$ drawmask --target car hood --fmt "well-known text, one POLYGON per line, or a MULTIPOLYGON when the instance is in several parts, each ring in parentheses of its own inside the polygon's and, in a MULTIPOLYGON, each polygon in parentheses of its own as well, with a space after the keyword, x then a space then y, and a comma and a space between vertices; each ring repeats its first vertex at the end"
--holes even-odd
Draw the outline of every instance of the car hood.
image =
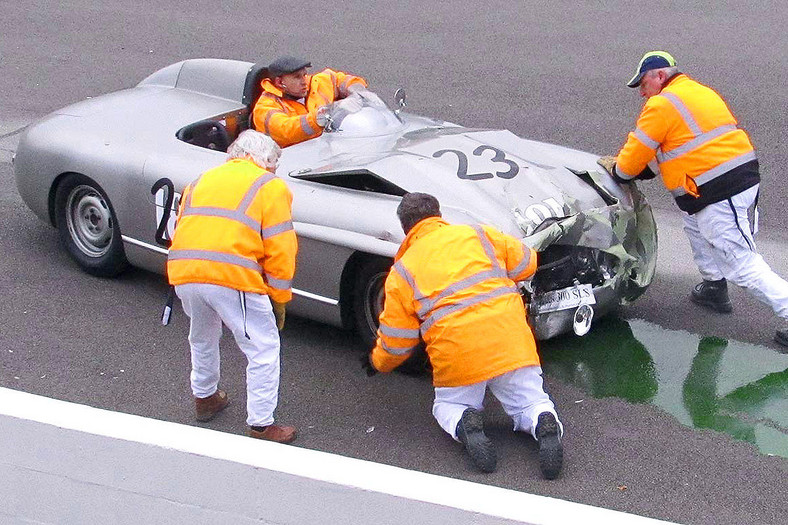
POLYGON ((578 174, 597 170, 596 155, 520 138, 508 131, 463 128, 452 124, 403 130, 384 136, 362 138, 341 136, 327 133, 319 138, 284 150, 278 173, 285 172, 295 177, 324 175, 322 182, 328 182, 332 172, 346 177, 348 172, 364 171, 387 181, 406 192, 421 192, 440 195, 441 206, 466 210, 473 222, 489 222, 519 237, 532 234, 545 219, 569 217, 588 210, 606 207, 622 200, 629 205, 629 197, 610 177, 601 174, 583 179, 578 174))
POLYGON ((297 178, 307 178, 331 185, 332 174, 346 182, 348 176, 372 176, 385 180, 390 186, 375 184, 370 190, 400 195, 406 192, 421 192, 439 195, 444 216, 452 222, 493 224, 541 252, 552 244, 589 247, 613 254, 620 262, 617 278, 632 280, 637 289, 646 286, 653 277, 656 246, 656 232, 650 208, 635 184, 621 186, 596 164, 596 155, 550 144, 523 139, 506 130, 471 129, 445 123, 419 127, 407 121, 405 127, 392 133, 363 138, 327 134, 294 148, 285 148, 279 170, 297 178))

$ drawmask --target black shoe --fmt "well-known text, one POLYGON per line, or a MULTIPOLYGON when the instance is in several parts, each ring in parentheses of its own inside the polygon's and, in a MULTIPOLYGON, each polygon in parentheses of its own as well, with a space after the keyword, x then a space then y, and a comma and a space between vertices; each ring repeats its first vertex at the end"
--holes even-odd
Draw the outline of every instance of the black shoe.
POLYGON ((705 280, 694 287, 691 293, 691 300, 695 303, 720 313, 728 313, 732 312, 732 305, 728 295, 727 286, 727 280, 725 278, 715 281, 709 281, 705 280))
POLYGON ((540 469, 544 477, 551 480, 556 478, 561 470, 563 462, 563 450, 560 433, 560 428, 554 415, 549 412, 544 412, 539 415, 536 430, 536 436, 539 446, 539 463, 540 469))
POLYGON ((497 460, 496 452, 493 444, 485 434, 483 426, 483 418, 480 412, 471 408, 467 408, 464 412, 460 421, 457 426, 456 431, 457 437, 464 445, 472 461, 478 468, 484 472, 494 472, 496 468, 497 460))

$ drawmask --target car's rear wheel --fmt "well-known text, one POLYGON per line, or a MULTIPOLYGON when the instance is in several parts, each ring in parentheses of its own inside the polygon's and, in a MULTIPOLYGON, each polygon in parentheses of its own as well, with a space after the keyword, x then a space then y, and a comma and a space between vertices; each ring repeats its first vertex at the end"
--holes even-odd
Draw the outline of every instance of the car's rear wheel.
MULTIPOLYGON (((391 266, 391 261, 385 258, 373 257, 362 262, 356 275, 354 290, 354 298, 353 307, 356 330, 363 342, 366 349, 371 349, 376 343, 380 314, 383 310, 385 298, 385 281, 391 266)), ((419 375, 427 372, 431 369, 429 359, 422 345, 397 370, 409 375, 419 375)))
POLYGON ((98 185, 89 178, 79 174, 69 174, 62 180, 57 189, 55 197, 56 222, 61 242, 71 256, 87 273, 102 277, 112 277, 122 272, 128 265, 123 248, 120 230, 115 213, 108 198, 98 185))

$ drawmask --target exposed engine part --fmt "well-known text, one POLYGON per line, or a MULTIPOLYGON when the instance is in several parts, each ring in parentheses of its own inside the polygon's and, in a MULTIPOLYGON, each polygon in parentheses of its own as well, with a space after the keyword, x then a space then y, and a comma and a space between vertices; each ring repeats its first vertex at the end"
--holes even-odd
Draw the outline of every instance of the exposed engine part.
POLYGON ((573 285, 576 280, 581 284, 590 284, 598 287, 615 274, 615 266, 616 260, 614 256, 592 248, 560 245, 552 245, 539 254, 539 265, 533 278, 533 287, 535 294, 565 288, 573 285))

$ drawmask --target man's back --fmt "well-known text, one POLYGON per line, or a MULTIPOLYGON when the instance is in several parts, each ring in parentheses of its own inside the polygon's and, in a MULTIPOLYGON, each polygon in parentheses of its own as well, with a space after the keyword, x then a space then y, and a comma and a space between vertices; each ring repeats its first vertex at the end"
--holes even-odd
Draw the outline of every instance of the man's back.
MULTIPOLYGON (((387 294, 395 294, 420 321, 422 335, 432 362, 435 386, 454 386, 481 381, 519 367, 538 364, 533 335, 527 324, 523 301, 513 282, 513 278, 523 279, 533 273, 535 262, 531 263, 532 252, 515 239, 491 228, 463 225, 451 225, 439 218, 431 218, 421 222, 412 230, 403 245, 402 255, 395 265, 386 287, 387 294)), ((383 326, 390 322, 385 310, 380 320, 383 326)))

